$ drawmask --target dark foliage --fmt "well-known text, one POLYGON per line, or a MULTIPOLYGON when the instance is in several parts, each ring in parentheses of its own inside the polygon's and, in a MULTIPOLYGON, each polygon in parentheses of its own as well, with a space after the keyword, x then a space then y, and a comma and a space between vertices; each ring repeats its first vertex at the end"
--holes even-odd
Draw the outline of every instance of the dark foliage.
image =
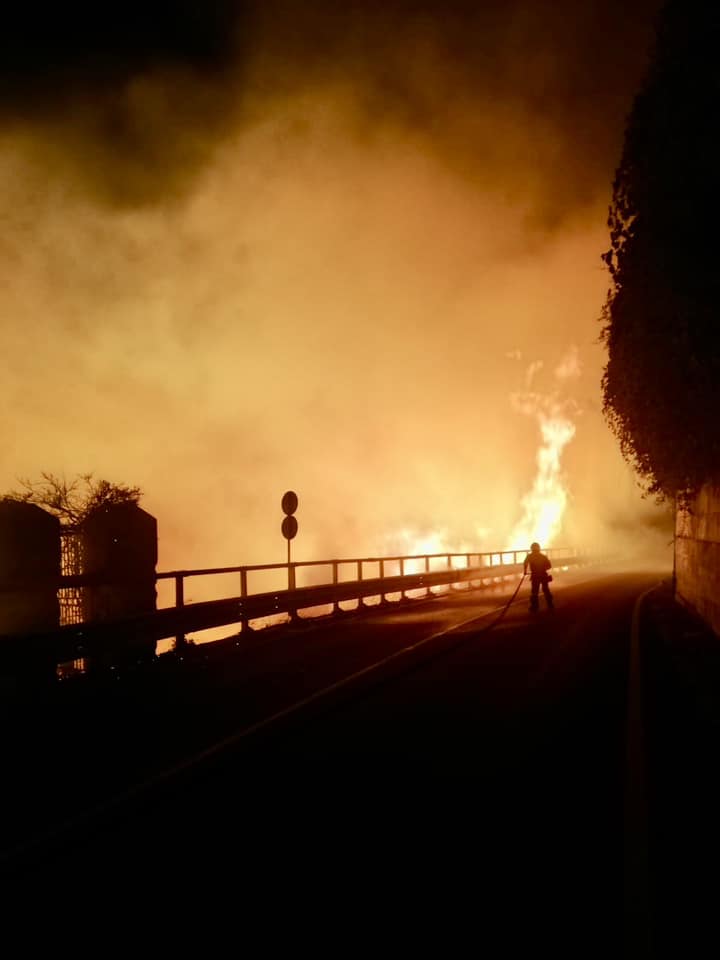
POLYGON ((613 280, 604 312, 604 334, 609 356, 603 380, 604 410, 626 459, 634 465, 651 493, 666 497, 691 492, 706 480, 720 476, 720 271, 718 263, 720 219, 720 111, 718 107, 720 88, 720 14, 710 5, 684 0, 667 4, 659 19, 655 55, 646 83, 636 99, 628 123, 621 165, 617 171, 609 220, 611 248, 604 256, 613 280))

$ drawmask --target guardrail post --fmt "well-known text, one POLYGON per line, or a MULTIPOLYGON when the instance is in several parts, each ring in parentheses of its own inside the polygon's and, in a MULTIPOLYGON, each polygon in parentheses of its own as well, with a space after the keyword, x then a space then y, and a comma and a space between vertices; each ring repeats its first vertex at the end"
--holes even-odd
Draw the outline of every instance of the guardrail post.
MULTIPOLYGON (((337 586, 338 582, 338 561, 334 560, 332 563, 332 581, 334 586, 337 586)), ((332 613, 336 616, 340 615, 343 611, 341 609, 337 600, 334 600, 332 613)))
MULTIPOLYGON (((184 607, 184 574, 181 572, 175 574, 175 604, 176 610, 182 610, 184 607)), ((186 638, 184 632, 180 631, 176 634, 175 641, 175 650, 183 650, 186 646, 186 638)))
MULTIPOLYGON (((453 583, 448 583, 448 593, 457 592, 457 587, 454 587, 453 583)), ((448 571, 452 569, 451 557, 448 553, 447 558, 447 565, 448 571)))
MULTIPOLYGON (((380 559, 379 564, 379 570, 380 578, 383 582, 385 578, 385 563, 384 559, 380 559)), ((380 606, 387 606, 389 602, 386 597, 384 590, 384 582, 381 588, 381 595, 380 606)))
MULTIPOLYGON (((357 561, 357 581, 360 583, 363 579, 363 573, 362 558, 357 561)), ((368 605, 366 605, 363 597, 359 595, 358 600, 358 609, 363 609, 368 605)))
MULTIPOLYGON (((296 587, 296 573, 295 564, 288 563, 288 591, 295 591, 296 587)), ((300 621, 296 608, 291 604, 288 612, 292 623, 296 623, 300 621)))
POLYGON ((246 613, 245 601, 248 595, 248 590, 247 569, 241 569, 240 574, 240 585, 241 599, 240 606, 241 620, 240 618, 242 632, 251 631, 249 620, 246 613))
MULTIPOLYGON (((399 560, 399 564, 400 576, 405 577, 404 558, 401 557, 399 560)), ((405 601, 409 599, 406 594, 405 590, 403 588, 401 591, 401 600, 405 601)))

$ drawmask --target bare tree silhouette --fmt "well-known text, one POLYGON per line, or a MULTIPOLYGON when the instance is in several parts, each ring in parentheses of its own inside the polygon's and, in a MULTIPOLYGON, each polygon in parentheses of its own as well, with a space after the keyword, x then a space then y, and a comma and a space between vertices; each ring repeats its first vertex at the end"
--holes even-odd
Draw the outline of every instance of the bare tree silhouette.
POLYGON ((75 527, 101 506, 128 503, 137 504, 142 496, 140 487, 114 483, 103 479, 95 479, 92 473, 77 475, 72 481, 49 472, 41 472, 39 481, 19 477, 20 488, 7 493, 2 499, 30 503, 40 506, 59 518, 64 527, 75 527))

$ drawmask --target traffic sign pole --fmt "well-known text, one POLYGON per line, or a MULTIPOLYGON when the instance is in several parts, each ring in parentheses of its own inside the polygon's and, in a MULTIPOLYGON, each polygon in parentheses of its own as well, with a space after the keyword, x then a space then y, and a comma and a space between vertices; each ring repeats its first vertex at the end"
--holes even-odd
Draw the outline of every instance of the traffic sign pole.
MULTIPOLYGON (((296 589, 295 570, 291 562, 291 543, 298 531, 298 522, 294 515, 298 507, 298 497, 296 493, 290 490, 282 496, 281 507, 285 515, 282 522, 281 531, 287 542, 288 590, 292 591, 296 589)), ((291 621, 296 622, 300 621, 295 608, 290 610, 291 621)))

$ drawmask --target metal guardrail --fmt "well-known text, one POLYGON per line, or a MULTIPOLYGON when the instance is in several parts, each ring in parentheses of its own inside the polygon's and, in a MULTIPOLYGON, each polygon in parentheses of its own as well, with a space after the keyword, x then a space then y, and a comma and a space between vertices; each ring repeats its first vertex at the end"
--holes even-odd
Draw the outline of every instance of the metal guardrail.
MULTIPOLYGON (((246 627, 250 619, 285 612, 294 617, 300 609, 331 604, 335 607, 343 600, 362 600, 369 596, 380 596, 382 602, 387 594, 400 592, 404 598, 406 591, 506 575, 520 566, 527 551, 494 551, 474 553, 446 553, 340 559, 160 572, 156 576, 157 580, 173 579, 175 583, 175 610, 185 609, 185 583, 188 578, 239 573, 240 594, 236 599, 242 614, 236 621, 246 627), (271 597, 279 602, 279 590, 254 596, 249 590, 249 574, 261 571, 286 571, 287 590, 283 592, 286 603, 282 609, 274 602, 272 610, 252 616, 248 611, 255 607, 250 598, 271 597), (331 571, 331 579, 324 583, 297 590, 297 570, 324 567, 331 571), (340 580, 340 567, 354 567, 356 574, 351 594, 346 596, 345 582, 340 580), (447 580, 447 571, 473 571, 475 576, 458 576, 447 580), (364 575, 369 565, 379 568, 379 576, 368 578, 364 575), (433 561, 446 563, 446 571, 431 570, 433 561), (388 566, 397 564, 398 574, 387 576, 388 566), (311 603, 308 591, 324 598, 311 603), (407 577, 419 578, 418 582, 410 587, 407 577), (321 589, 330 586, 334 589, 331 595, 321 589), (391 589, 388 584, 392 579, 394 585, 391 589), (421 570, 410 569, 419 565, 421 570)), ((551 560, 572 559, 579 555, 572 548, 552 548, 546 551, 551 560)), ((181 645, 184 639, 179 633, 176 638, 181 645)))
MULTIPOLYGON (((337 611, 339 603, 356 600, 360 604, 369 597, 379 597, 382 605, 390 594, 406 598, 409 592, 424 589, 428 597, 433 587, 467 583, 471 589, 503 577, 521 572, 526 551, 495 551, 476 553, 449 553, 386 557, 372 557, 171 571, 156 574, 156 581, 173 580, 175 585, 175 605, 146 614, 111 622, 66 625, 50 633, 1 638, 0 667, 32 661, 61 663, 82 658, 106 655, 110 650, 131 652, 141 647, 153 646, 158 640, 174 637, 178 647, 184 646, 187 633, 236 624, 247 630, 252 621, 284 613, 295 619, 301 610, 330 606, 337 611), (239 594, 222 599, 185 603, 185 585, 189 578, 239 574, 239 594), (285 571, 287 588, 254 593, 250 589, 250 575, 262 571, 285 571), (297 587, 297 571, 302 569, 328 567, 328 582, 297 587), (342 569, 348 567, 354 571, 354 579, 341 580, 342 569), (380 576, 366 576, 371 565, 378 570, 380 576)), ((571 566, 590 561, 586 555, 568 548, 554 548, 546 551, 556 566, 571 566)))

